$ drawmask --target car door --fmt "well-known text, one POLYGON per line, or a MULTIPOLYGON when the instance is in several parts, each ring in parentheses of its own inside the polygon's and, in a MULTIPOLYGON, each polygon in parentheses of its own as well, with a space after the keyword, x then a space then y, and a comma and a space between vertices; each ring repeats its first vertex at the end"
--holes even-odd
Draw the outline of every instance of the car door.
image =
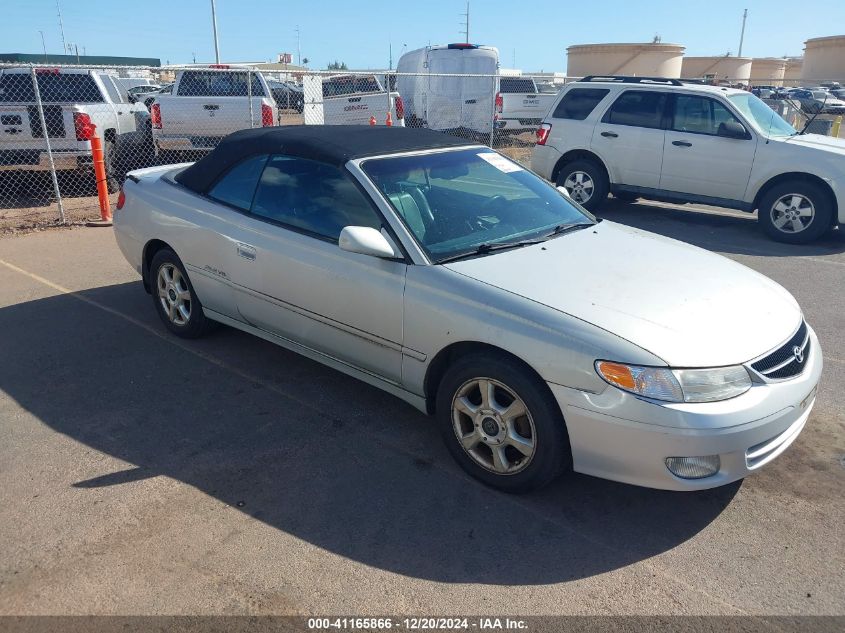
POLYGON ((403 306, 406 265, 404 261, 383 259, 344 251, 339 248, 337 239, 343 226, 382 227, 382 219, 370 200, 346 172, 332 165, 295 157, 276 155, 267 160, 248 214, 241 215, 233 224, 228 239, 230 269, 238 310, 243 320, 256 327, 295 342, 396 383, 400 383, 403 306))
POLYGON ((591 145, 594 150, 605 162, 609 169, 612 183, 654 189, 658 188, 664 153, 664 127, 668 93, 663 91, 631 89, 622 92, 608 108, 594 128, 591 145))
POLYGON ((677 94, 672 97, 670 123, 665 135, 663 167, 661 171, 660 186, 661 190, 732 200, 743 200, 756 154, 757 138, 746 126, 747 138, 732 138, 718 135, 722 123, 734 123, 742 125, 739 119, 720 101, 703 95, 687 94, 677 94))

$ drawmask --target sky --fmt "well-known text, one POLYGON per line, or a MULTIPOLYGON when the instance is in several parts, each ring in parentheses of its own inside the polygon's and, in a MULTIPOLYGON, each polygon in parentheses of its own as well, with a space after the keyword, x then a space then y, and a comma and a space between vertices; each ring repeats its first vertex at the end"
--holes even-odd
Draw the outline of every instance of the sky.
MULTIPOLYGON (((566 47, 572 44, 651 41, 658 34, 664 43, 685 44, 687 55, 718 55, 738 52, 743 8, 749 9, 742 55, 760 57, 802 54, 805 39, 845 33, 845 1, 819 0, 804 4, 789 0, 612 0, 581 2, 570 0, 470 0, 470 41, 499 47, 501 66, 529 71, 566 71, 566 47)), ((402 51, 429 45, 463 41, 465 0, 346 0, 216 0, 221 62, 274 61, 279 53, 290 52, 297 61, 297 26, 300 31, 301 54, 313 68, 323 68, 334 60, 345 62, 349 68, 388 68, 391 43, 394 67, 402 51)), ((164 63, 214 62, 210 0, 60 0, 65 39, 91 55, 158 57, 164 63)), ((0 28, 0 53, 42 53, 41 30, 49 53, 62 53, 62 41, 55 0, 3 0, 3 18, 0 28)))

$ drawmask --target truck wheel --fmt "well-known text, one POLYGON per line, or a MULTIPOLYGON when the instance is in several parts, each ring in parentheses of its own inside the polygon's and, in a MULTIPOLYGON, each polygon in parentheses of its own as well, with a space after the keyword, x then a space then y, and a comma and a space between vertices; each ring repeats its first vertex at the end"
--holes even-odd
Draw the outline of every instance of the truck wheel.
POLYGON ((833 203, 828 192, 815 183, 799 180, 793 180, 776 185, 767 191, 761 200, 758 212, 758 222, 769 236, 778 241, 795 244, 806 243, 816 240, 833 227, 833 203))
POLYGON ((202 306, 192 286, 182 263, 176 254, 171 250, 164 248, 156 253, 150 266, 151 294, 157 313, 170 332, 182 338, 199 338, 208 332, 213 326, 213 322, 205 317, 202 306))
POLYGON ((570 198, 589 211, 593 211, 604 202, 608 194, 609 188, 609 182, 606 174, 602 168, 594 162, 589 160, 577 160, 565 165, 557 175, 556 186, 562 186, 569 192, 570 198))
POLYGON ((438 387, 436 403, 436 415, 442 436, 451 454, 466 472, 488 485, 512 493, 536 489, 550 482, 571 465, 571 452, 564 420, 559 407, 544 384, 517 362, 505 356, 484 353, 462 357, 448 369, 438 387))
POLYGON ((120 188, 122 181, 122 177, 116 172, 114 142, 106 140, 103 144, 104 163, 106 176, 107 189, 109 193, 116 193, 120 188))

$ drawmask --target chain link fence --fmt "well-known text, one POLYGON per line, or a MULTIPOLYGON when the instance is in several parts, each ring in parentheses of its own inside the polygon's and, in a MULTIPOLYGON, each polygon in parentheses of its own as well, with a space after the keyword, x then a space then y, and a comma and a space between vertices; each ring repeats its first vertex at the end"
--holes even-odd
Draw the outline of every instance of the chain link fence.
MULTIPOLYGON (((152 166, 195 161, 210 152, 224 136, 241 129, 296 125, 387 125, 430 128, 489 146, 528 166, 539 125, 565 84, 576 79, 549 73, 534 75, 504 72, 494 75, 415 73, 388 71, 267 71, 245 66, 93 67, 71 66, 38 67, 0 64, 0 230, 50 223, 77 223, 98 214, 99 208, 91 138, 96 137, 102 142, 106 187, 113 205, 126 172, 152 166)), ((771 98, 785 95, 766 94, 767 102, 792 124, 801 128, 811 114, 810 106, 796 99, 771 98)))

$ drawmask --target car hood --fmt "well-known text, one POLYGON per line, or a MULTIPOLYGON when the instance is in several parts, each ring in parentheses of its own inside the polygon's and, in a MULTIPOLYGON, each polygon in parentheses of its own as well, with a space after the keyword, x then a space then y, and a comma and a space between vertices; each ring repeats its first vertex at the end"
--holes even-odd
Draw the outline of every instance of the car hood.
POLYGON ((777 283, 729 259, 671 239, 606 221, 592 227, 566 234, 539 244, 446 264, 446 268, 591 323, 629 341, 677 367, 704 367, 737 364, 748 361, 778 346, 792 334, 800 323, 801 311, 793 297, 777 283))
POLYGON ((841 155, 845 155, 845 139, 817 134, 804 134, 788 137, 785 140, 787 143, 818 150, 827 151, 841 155))

